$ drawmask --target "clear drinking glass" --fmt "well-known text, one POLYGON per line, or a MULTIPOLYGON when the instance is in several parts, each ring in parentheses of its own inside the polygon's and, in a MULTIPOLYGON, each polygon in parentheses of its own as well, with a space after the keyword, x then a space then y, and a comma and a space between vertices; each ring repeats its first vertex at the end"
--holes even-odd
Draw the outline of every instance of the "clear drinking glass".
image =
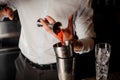
POLYGON ((96 80, 107 80, 109 67, 109 62, 111 51, 111 45, 108 43, 99 43, 95 45, 95 51, 96 65, 96 80))

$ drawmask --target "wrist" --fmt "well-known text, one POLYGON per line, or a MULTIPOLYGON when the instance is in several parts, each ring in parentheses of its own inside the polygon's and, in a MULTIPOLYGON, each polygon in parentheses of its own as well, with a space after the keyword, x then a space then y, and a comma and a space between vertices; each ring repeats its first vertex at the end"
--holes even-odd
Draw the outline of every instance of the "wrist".
POLYGON ((75 39, 70 40, 73 42, 74 51, 77 52, 78 52, 82 51, 84 47, 83 43, 79 40, 75 39))

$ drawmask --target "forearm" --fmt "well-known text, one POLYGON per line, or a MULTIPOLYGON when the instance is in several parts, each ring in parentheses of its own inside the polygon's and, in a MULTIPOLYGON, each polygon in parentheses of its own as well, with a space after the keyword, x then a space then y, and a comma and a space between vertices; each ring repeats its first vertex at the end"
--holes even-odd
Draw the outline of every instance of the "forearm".
POLYGON ((14 12, 16 9, 12 0, 4 0, 0 1, 0 17, 1 21, 4 17, 7 17, 11 20, 13 20, 14 14, 14 12))
POLYGON ((74 50, 76 52, 78 52, 82 50, 83 48, 83 44, 80 40, 74 39, 72 39, 74 50))
POLYGON ((91 38, 83 38, 85 39, 75 40, 76 39, 73 40, 74 52, 81 53, 79 54, 90 52, 92 49, 93 51, 94 45, 94 40, 91 38))

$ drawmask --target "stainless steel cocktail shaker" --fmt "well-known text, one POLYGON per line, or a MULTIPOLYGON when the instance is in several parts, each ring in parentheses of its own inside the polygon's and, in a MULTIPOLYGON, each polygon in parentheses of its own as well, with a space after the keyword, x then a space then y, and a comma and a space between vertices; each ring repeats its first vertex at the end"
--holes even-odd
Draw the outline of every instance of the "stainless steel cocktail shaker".
POLYGON ((58 76, 59 80, 74 80, 74 74, 75 60, 73 48, 73 45, 71 41, 65 41, 63 46, 61 42, 59 43, 57 43, 53 45, 54 49, 56 55, 57 65, 58 76))

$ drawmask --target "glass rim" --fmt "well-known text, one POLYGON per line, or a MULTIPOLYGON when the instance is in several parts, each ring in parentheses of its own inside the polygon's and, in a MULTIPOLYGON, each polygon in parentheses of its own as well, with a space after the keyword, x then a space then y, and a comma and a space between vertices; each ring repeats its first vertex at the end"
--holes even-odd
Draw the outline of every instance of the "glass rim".
POLYGON ((107 44, 110 48, 111 46, 111 44, 106 42, 98 42, 100 43, 96 43, 95 46, 107 44))

